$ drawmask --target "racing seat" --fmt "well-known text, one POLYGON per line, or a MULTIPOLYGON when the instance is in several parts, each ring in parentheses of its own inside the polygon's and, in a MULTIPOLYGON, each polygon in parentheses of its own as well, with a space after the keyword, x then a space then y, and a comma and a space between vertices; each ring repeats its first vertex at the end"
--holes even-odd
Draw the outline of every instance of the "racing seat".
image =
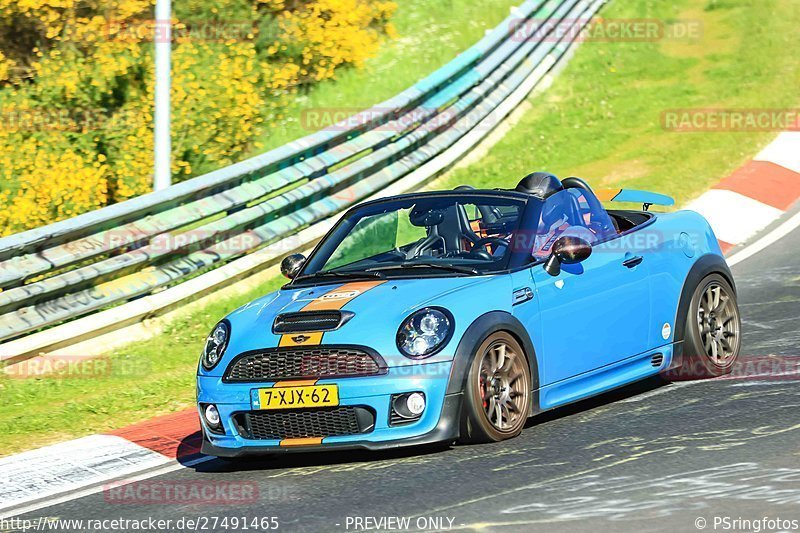
POLYGON ((597 240, 595 236, 584 224, 577 197, 565 190, 548 198, 544 203, 535 241, 531 254, 538 259, 543 259, 550 255, 553 245, 558 238, 565 235, 577 236, 591 243, 597 240))
POLYGON ((437 234, 444 239, 445 247, 446 252, 466 251, 464 245, 464 241, 473 244, 481 239, 472 229, 465 209, 461 204, 455 204, 444 210, 444 217, 441 223, 436 226, 437 234))
POLYGON ((471 227, 465 208, 459 204, 454 204, 444 209, 432 211, 424 209, 413 211, 410 216, 412 223, 417 226, 428 226, 428 236, 414 245, 406 253, 406 259, 411 259, 426 251, 438 250, 442 254, 454 252, 468 251, 469 247, 480 239, 471 227))
POLYGON ((572 194, 564 193, 556 197, 552 197, 543 205, 541 218, 540 227, 548 228, 552 225, 562 220, 570 226, 582 225, 582 220, 580 208, 576 197, 572 194))
MULTIPOLYGON (((502 218, 502 213, 495 207, 483 205, 477 205, 477 209, 480 214, 481 221, 485 224, 491 224, 502 218)), ((454 188, 455 191, 472 191, 476 190, 475 187, 468 185, 461 185, 454 188)), ((471 226, 474 231, 474 227, 472 224, 471 226)))
MULTIPOLYGON (((595 218, 598 218, 596 213, 605 213, 601 203, 597 198, 594 192, 585 180, 577 177, 568 177, 563 180, 562 184, 565 189, 578 189, 583 191, 583 195, 590 207, 595 218)), ((599 225, 603 231, 608 231, 613 227, 614 233, 620 233, 620 228, 618 223, 614 216, 608 215, 602 220, 592 220, 599 225)))

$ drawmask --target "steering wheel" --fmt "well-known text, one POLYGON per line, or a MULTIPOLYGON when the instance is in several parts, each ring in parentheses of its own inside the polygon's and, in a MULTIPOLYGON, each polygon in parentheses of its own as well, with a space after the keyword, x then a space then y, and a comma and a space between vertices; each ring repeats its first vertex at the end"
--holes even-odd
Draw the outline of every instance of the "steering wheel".
POLYGON ((479 248, 483 248, 490 244, 493 244, 499 247, 507 247, 510 245, 506 240, 499 237, 484 237, 475 242, 472 247, 470 253, 477 253, 479 248))

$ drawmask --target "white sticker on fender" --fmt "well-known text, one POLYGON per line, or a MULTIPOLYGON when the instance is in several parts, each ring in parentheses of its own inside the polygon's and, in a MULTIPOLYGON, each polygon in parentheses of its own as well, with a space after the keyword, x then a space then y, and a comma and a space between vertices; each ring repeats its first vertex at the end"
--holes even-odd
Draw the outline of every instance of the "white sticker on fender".
POLYGON ((671 327, 669 323, 665 323, 662 328, 662 336, 664 340, 670 339, 669 338, 671 334, 671 327))

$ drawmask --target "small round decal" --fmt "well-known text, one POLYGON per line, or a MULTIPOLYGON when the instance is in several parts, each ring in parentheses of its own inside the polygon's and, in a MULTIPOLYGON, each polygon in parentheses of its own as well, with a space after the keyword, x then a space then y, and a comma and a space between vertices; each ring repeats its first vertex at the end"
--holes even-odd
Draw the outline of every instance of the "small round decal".
POLYGON ((662 328, 662 336, 664 340, 666 340, 670 337, 671 333, 671 327, 669 323, 665 323, 662 328))

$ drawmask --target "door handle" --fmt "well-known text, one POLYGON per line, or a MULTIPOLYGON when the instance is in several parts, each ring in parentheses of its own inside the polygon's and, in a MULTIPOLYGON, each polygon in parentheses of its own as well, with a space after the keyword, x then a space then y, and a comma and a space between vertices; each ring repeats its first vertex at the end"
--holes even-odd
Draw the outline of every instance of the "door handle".
POLYGON ((626 267, 629 268, 633 268, 637 266, 643 262, 643 257, 641 256, 635 256, 625 260, 622 264, 626 267))

